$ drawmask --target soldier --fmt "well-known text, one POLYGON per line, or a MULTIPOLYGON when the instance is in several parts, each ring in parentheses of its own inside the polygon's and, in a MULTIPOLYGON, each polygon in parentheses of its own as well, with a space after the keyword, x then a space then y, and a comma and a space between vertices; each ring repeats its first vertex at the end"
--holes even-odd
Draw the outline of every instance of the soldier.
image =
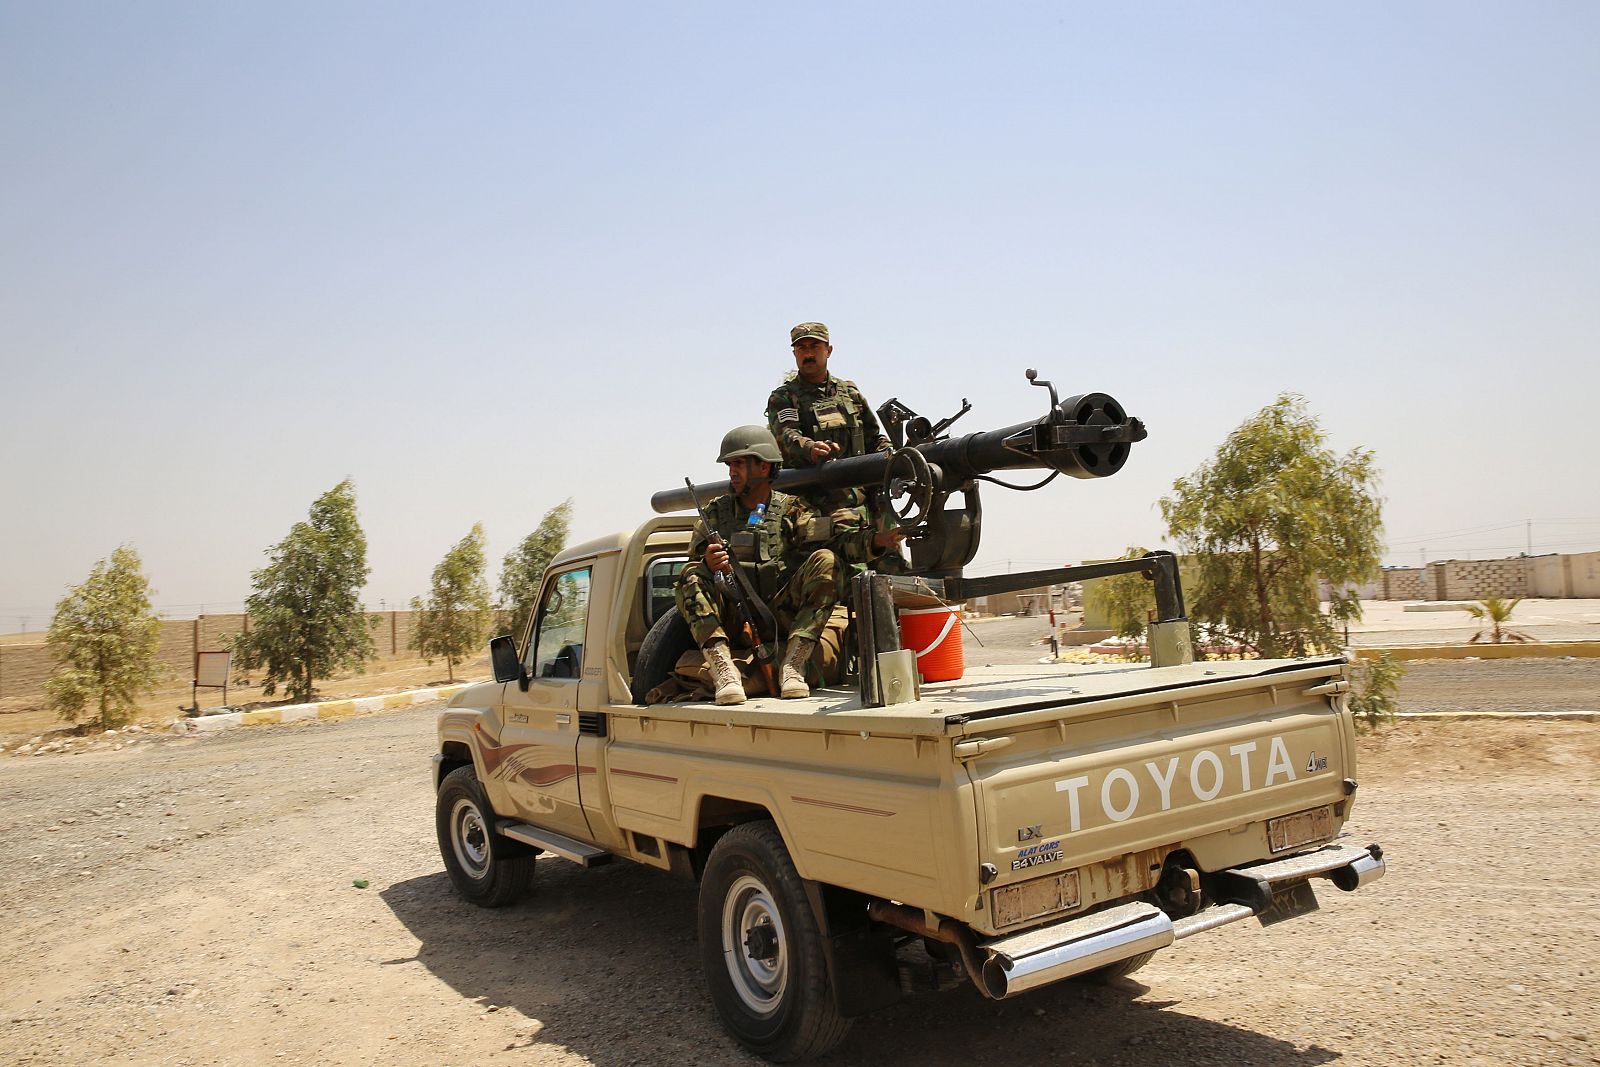
MULTIPOLYGON (((831 376, 827 363, 833 351, 826 324, 805 321, 790 330, 796 367, 770 395, 767 405, 768 427, 779 443, 785 463, 797 468, 816 467, 836 458, 847 458, 890 449, 892 444, 882 432, 875 415, 854 382, 831 376)), ((859 508, 866 503, 865 494, 855 487, 814 490, 804 494, 811 505, 827 515, 841 508, 859 508)))
MULTIPOLYGON (((884 435, 871 408, 853 381, 832 377, 827 368, 833 349, 826 324, 804 321, 789 331, 796 367, 770 395, 767 406, 768 427, 780 444, 785 462, 796 468, 816 467, 831 460, 891 450, 891 441, 884 435)), ((814 508, 840 527, 879 526, 894 551, 876 557, 875 567, 888 573, 903 570, 899 547, 905 536, 896 528, 883 522, 870 506, 865 489, 845 486, 829 488, 816 487, 799 493, 814 508)), ((861 562, 852 562, 847 571, 854 574, 865 568, 861 562)))
POLYGON ((745 695, 740 674, 732 658, 723 621, 723 604, 712 574, 732 575, 735 562, 744 569, 756 590, 789 632, 779 675, 780 697, 795 698, 810 695, 803 670, 838 599, 838 553, 849 562, 863 562, 882 551, 892 538, 862 526, 846 526, 830 533, 803 500, 772 489, 771 480, 782 460, 774 437, 762 426, 742 426, 725 434, 718 460, 728 466, 730 492, 708 501, 701 519, 722 538, 723 546, 711 544, 703 529, 696 537, 675 595, 677 605, 706 659, 719 705, 744 703, 745 695))

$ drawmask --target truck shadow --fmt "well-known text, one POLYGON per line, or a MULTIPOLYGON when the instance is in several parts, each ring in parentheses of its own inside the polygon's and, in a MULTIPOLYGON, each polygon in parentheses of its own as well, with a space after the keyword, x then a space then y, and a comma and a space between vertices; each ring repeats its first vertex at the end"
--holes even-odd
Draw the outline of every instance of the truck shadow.
MULTIPOLYGON (((443 872, 393 884, 380 895, 421 945, 415 958, 385 961, 384 966, 421 965, 464 997, 485 1007, 513 1008, 542 1025, 526 1044, 562 1047, 600 1064, 673 1063, 757 1065, 765 1062, 741 1050, 719 1027, 702 979, 695 925, 697 887, 660 872, 624 863, 589 871, 546 857, 540 860, 533 894, 524 903, 494 912, 460 901, 443 872)), ((1339 1055, 1319 1047, 1304 1048, 1245 1029, 1185 1014, 1134 981, 1114 987, 1067 981, 997 1004, 964 987, 912 998, 859 1020, 842 1046, 818 1064, 969 1064, 990 1062, 1059 1064, 1248 1063, 1255 1067, 1323 1065, 1339 1055)))

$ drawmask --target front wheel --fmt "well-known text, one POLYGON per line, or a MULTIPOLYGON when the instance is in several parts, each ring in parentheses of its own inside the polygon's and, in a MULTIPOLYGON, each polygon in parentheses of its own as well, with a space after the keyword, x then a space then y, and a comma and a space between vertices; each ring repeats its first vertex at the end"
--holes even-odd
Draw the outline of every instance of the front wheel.
POLYGON ((736 826, 719 840, 707 860, 699 896, 699 933, 705 974, 714 1004, 726 1029, 744 1046, 772 1062, 787 1062, 822 1055, 844 1039, 851 1022, 840 1014, 828 973, 821 935, 801 881, 776 826, 770 820, 736 826))
POLYGON ((472 903, 491 908, 511 904, 526 893, 531 883, 536 857, 528 847, 504 837, 493 829, 494 814, 485 797, 472 765, 453 769, 442 781, 436 801, 436 827, 439 847, 448 875, 458 893, 472 903))

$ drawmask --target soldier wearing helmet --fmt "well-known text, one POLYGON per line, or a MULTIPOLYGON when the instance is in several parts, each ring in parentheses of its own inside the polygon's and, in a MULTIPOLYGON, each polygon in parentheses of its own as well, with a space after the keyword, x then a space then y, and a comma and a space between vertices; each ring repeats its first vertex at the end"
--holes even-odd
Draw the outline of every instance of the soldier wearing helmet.
POLYGON ((718 461, 727 465, 730 491, 707 502, 702 520, 721 537, 724 547, 711 544, 703 528, 696 536, 676 594, 676 603, 706 659, 719 705, 745 702, 743 681, 731 654, 713 573, 731 574, 733 565, 743 568, 760 597, 769 605, 788 634, 779 674, 780 697, 793 698, 810 694, 804 673, 822 629, 838 600, 837 570, 840 555, 848 562, 865 561, 883 548, 884 537, 867 528, 851 528, 834 535, 803 500, 772 489, 771 480, 782 462, 777 443, 765 426, 738 426, 724 435, 718 461))

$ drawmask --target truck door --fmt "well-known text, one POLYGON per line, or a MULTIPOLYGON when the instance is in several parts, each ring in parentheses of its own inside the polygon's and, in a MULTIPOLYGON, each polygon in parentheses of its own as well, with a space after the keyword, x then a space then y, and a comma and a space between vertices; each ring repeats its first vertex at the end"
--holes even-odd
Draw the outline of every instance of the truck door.
POLYGON ((547 576, 523 660, 529 679, 525 692, 518 683, 506 684, 501 753, 502 773, 498 775, 518 815, 530 823, 584 840, 591 836, 579 799, 579 769, 577 762, 579 684, 583 674, 593 564, 586 564, 547 576))

